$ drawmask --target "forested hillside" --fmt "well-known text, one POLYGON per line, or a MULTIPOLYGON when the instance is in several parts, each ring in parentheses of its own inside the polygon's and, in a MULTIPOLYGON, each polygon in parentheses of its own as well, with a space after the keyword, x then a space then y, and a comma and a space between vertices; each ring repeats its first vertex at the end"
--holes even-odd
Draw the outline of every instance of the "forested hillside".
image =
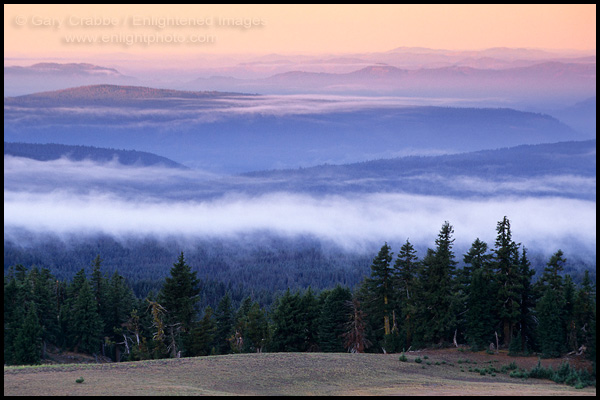
POLYGON ((86 160, 101 163, 116 161, 121 165, 151 166, 156 165, 174 168, 188 168, 184 166, 166 158, 154 154, 132 150, 122 150, 84 146, 68 145, 51 143, 47 144, 15 143, 4 142, 4 155, 19 157, 29 158, 41 161, 57 160, 63 158, 73 161, 79 161, 86 160))
MULTIPOLYGON (((10 267, 4 278, 5 364, 34 364, 42 361, 47 344, 111 358, 116 361, 261 351, 400 352, 408 348, 468 344, 472 350, 505 348, 513 355, 537 353, 544 357, 555 357, 570 351, 589 354, 595 364, 595 283, 587 270, 577 284, 565 270, 565 254, 557 249, 536 277, 525 246, 513 241, 510 221, 505 217, 497 223, 495 243, 490 245, 476 238, 463 257, 454 253, 454 229, 447 221, 443 224, 432 248, 420 256, 408 239, 395 254, 387 243, 382 246, 361 282, 354 286, 338 285, 322 290, 287 290, 265 305, 257 301, 254 291, 247 292, 240 301, 233 302, 231 287, 219 297, 216 306, 207 304, 206 292, 215 293, 190 265, 181 251, 160 287, 143 298, 136 297, 125 279, 117 271, 109 275, 102 267, 103 259, 98 255, 69 282, 57 279, 47 268, 27 268, 19 264, 10 267)), ((592 377, 582 372, 570 384, 590 384, 592 377)))
POLYGON ((249 177, 266 180, 264 187, 270 190, 282 190, 315 193, 325 193, 394 191, 462 197, 474 195, 484 196, 493 195, 513 195, 556 196, 587 199, 595 199, 596 155, 596 140, 518 146, 457 154, 433 156, 413 156, 384 159, 341 165, 322 165, 309 168, 262 171, 243 174, 249 177), (582 185, 580 178, 587 179, 591 186, 582 185))

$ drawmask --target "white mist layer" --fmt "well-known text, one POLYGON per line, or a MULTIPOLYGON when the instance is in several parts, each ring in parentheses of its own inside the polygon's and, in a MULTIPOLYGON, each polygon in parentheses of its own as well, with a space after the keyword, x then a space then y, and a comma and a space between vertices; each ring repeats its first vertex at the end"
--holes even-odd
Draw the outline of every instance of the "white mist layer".
POLYGON ((257 196, 239 195, 204 201, 161 202, 157 201, 127 201, 113 195, 95 193, 82 195, 58 191, 47 193, 15 192, 4 190, 4 220, 5 234, 12 226, 38 232, 73 233, 105 233, 117 236, 132 235, 225 237, 263 231, 289 236, 306 234, 333 241, 347 249, 358 248, 367 243, 382 243, 386 241, 405 241, 408 237, 413 244, 434 247, 434 241, 444 221, 449 221, 454 228, 457 246, 468 247, 476 237, 493 246, 496 224, 506 215, 510 219, 514 240, 523 243, 527 248, 551 252, 573 246, 595 252, 596 240, 596 204, 591 201, 548 197, 532 198, 456 199, 395 193, 379 193, 339 196, 314 196, 284 193, 273 193, 257 196))

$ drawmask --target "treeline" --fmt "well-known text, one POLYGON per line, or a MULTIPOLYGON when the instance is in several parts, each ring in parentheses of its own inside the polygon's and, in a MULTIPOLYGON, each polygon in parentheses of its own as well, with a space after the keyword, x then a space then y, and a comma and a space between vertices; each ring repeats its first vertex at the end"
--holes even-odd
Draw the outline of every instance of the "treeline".
POLYGON ((7 235, 4 242, 4 274, 8 273, 9 267, 20 264, 29 268, 35 266, 49 268, 57 279, 70 281, 82 267, 87 265, 99 254, 103 257, 102 269, 110 275, 116 271, 125 278, 137 297, 145 298, 152 290, 159 292, 169 272, 169 267, 177 258, 180 251, 184 251, 186 260, 201 280, 201 307, 208 305, 215 307, 226 291, 230 291, 236 306, 248 295, 263 305, 271 304, 274 296, 282 293, 288 288, 293 290, 310 287, 318 291, 339 285, 353 287, 368 273, 372 254, 348 251, 310 236, 285 237, 262 233, 258 235, 242 235, 227 239, 197 237, 192 241, 185 237, 157 238, 152 236, 117 238, 108 234, 74 235, 36 234, 25 230, 7 235))
POLYGON ((108 148, 100 148, 92 146, 68 145, 51 143, 45 144, 20 143, 4 142, 4 155, 9 155, 17 157, 29 158, 41 161, 57 160, 63 157, 73 161, 91 160, 92 161, 106 163, 116 159, 119 163, 124 165, 145 166, 151 166, 155 165, 174 168, 188 168, 167 158, 146 152, 131 150, 120 150, 108 148))
POLYGON ((41 362, 49 344, 120 361, 266 351, 397 352, 429 346, 447 346, 466 344, 474 350, 506 348, 513 355, 537 353, 544 357, 556 357, 568 352, 587 353, 595 364, 596 311, 595 286, 587 272, 578 288, 569 275, 563 274, 564 254, 559 250, 550 258, 542 275, 535 283, 525 247, 513 242, 509 219, 505 217, 497 226, 497 237, 492 249, 477 238, 463 258, 465 266, 459 270, 453 249, 453 228, 448 222, 444 223, 433 247, 421 259, 408 239, 394 259, 390 246, 384 244, 372 263, 370 275, 354 288, 339 286, 318 292, 308 289, 282 292, 271 304, 261 304, 251 295, 234 303, 231 291, 227 289, 215 306, 201 306, 203 292, 210 289, 188 265, 182 252, 159 290, 139 299, 118 271, 109 276, 102 273, 100 256, 93 260, 89 278, 82 268, 71 282, 58 281, 47 269, 12 266, 4 278, 4 364, 33 364, 41 362))

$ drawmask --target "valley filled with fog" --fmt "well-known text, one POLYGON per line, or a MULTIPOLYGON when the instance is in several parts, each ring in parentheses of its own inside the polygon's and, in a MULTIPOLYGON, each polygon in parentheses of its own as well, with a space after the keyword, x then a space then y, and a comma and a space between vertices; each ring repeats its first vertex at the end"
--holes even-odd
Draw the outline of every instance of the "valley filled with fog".
POLYGON ((405 49, 384 53, 355 55, 351 58, 268 58, 244 59, 218 70, 215 59, 192 71, 155 72, 124 61, 117 69, 82 63, 48 63, 5 67, 4 130, 4 269, 17 263, 47 267, 66 280, 100 254, 108 271, 117 270, 130 281, 146 281, 135 290, 141 295, 158 286, 181 250, 204 279, 265 289, 310 286, 320 288, 357 284, 367 273, 378 248, 387 241, 395 251, 409 239, 422 257, 435 241, 439 229, 446 220, 454 226, 456 259, 460 261, 476 237, 494 246, 496 223, 506 215, 511 221, 515 241, 528 248, 536 270, 542 270, 549 256, 561 248, 567 256, 567 270, 577 278, 585 268, 595 271, 596 222, 595 57, 508 49, 468 54, 405 49))

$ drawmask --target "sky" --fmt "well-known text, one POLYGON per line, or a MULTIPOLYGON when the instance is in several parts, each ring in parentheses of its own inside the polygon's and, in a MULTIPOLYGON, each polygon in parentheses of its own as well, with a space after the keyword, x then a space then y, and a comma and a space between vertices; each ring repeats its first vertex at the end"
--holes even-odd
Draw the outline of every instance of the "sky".
POLYGON ((316 5, 38 5, 4 4, 4 59, 42 57, 85 57, 114 54, 152 58, 159 55, 246 54, 333 54, 388 51, 398 47, 421 47, 452 50, 478 50, 495 47, 537 48, 551 50, 564 49, 596 51, 596 5, 316 5))

